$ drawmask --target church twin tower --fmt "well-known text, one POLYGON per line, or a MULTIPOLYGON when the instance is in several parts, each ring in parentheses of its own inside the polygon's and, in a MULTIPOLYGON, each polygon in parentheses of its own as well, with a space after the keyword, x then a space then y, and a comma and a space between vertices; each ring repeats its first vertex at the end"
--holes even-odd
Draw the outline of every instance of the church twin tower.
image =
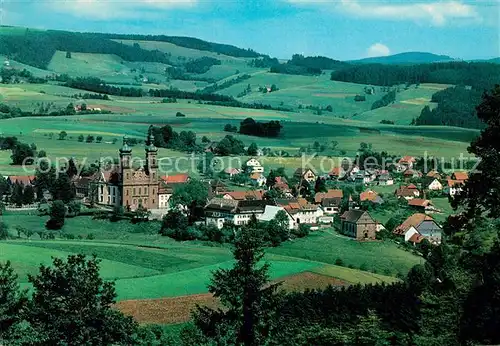
MULTIPOLYGON (((158 209, 159 202, 158 197, 159 182, 157 154, 158 150, 154 145, 154 137, 152 127, 150 127, 148 133, 145 150, 146 156, 146 164, 138 168, 134 168, 134 162, 136 158, 132 158, 132 150, 128 143, 126 135, 123 140, 123 145, 120 151, 120 170, 119 185, 121 200, 121 205, 127 210, 135 210, 140 206, 149 209, 158 209)), ((139 158, 138 161, 143 162, 139 158)))

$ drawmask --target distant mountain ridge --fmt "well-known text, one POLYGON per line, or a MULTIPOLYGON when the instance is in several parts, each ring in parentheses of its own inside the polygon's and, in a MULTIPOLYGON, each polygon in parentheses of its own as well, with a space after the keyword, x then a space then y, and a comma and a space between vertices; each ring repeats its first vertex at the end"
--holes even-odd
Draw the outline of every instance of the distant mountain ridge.
POLYGON ((439 55, 431 53, 425 52, 406 52, 387 56, 374 57, 355 60, 349 61, 350 63, 361 64, 370 64, 374 63, 387 64, 419 64, 424 63, 447 62, 457 60, 449 56, 445 55, 439 55))

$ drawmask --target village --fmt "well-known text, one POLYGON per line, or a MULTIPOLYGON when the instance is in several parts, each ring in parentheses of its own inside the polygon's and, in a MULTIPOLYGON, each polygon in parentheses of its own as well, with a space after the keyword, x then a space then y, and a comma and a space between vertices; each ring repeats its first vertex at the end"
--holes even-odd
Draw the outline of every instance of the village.
MULTIPOLYGON (((259 156, 248 159, 240 168, 227 167, 218 178, 201 179, 208 192, 202 214, 195 223, 216 226, 219 230, 228 225, 239 227, 246 225, 254 218, 265 223, 274 219, 281 212, 286 214, 288 230, 306 227, 311 231, 332 228, 343 235, 359 241, 372 241, 381 238, 380 234, 391 232, 394 237, 414 245, 426 240, 432 244, 441 244, 441 224, 432 217, 444 213, 432 203, 431 196, 452 199, 461 189, 468 177, 466 172, 456 172, 446 175, 434 169, 423 173, 415 167, 416 157, 404 156, 386 170, 378 169, 361 169, 355 165, 338 167, 327 173, 321 174, 310 168, 297 168, 292 177, 287 177, 283 169, 267 170, 261 163, 265 158, 259 156), (386 229, 387 220, 381 220, 376 217, 379 211, 385 209, 395 213, 403 210, 406 216, 400 224, 391 225, 390 230, 386 229)), ((144 167, 134 167, 131 162, 132 149, 124 138, 122 147, 119 151, 120 164, 105 170, 101 169, 90 176, 73 176, 70 182, 76 201, 85 206, 95 206, 104 212, 119 208, 129 212, 147 211, 147 219, 162 220, 173 207, 187 214, 188 205, 173 205, 171 199, 176 190, 190 183, 191 179, 187 173, 162 175, 158 168, 157 150, 150 137, 146 142, 144 167)), ((43 196, 33 196, 30 206, 18 202, 12 197, 15 191, 32 191, 37 184, 35 176, 4 176, 9 187, 5 193, 4 202, 8 209, 30 208, 35 209, 43 202, 50 202, 52 198, 48 191, 42 191, 43 196)))

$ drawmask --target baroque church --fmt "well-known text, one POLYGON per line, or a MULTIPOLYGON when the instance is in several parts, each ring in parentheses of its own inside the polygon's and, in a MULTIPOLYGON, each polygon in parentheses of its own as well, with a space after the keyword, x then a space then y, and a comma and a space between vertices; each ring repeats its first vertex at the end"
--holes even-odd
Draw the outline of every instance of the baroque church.
POLYGON ((126 210, 135 211, 140 205, 148 210, 161 209, 167 209, 169 204, 164 202, 169 199, 171 193, 164 185, 158 171, 158 167, 157 154, 158 150, 154 145, 154 139, 151 129, 147 138, 145 150, 145 164, 138 168, 133 167, 132 149, 128 144, 126 135, 123 139, 123 144, 119 151, 119 166, 108 172, 100 172, 97 187, 97 203, 102 205, 115 206, 123 206, 126 210))

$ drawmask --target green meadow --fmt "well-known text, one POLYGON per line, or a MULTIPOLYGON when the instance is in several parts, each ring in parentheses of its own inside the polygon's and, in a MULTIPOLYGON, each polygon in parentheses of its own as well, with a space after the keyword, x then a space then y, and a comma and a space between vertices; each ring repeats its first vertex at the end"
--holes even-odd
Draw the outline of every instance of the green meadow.
MULTIPOLYGON (((66 257, 70 254, 82 253, 89 256, 95 255, 102 260, 101 273, 104 278, 115 281, 119 300, 169 297, 207 292, 207 285, 214 269, 231 267, 232 259, 229 246, 223 245, 217 246, 196 242, 177 242, 157 234, 159 224, 133 225, 125 221, 113 223, 103 220, 94 220, 86 216, 67 219, 61 234, 69 234, 82 239, 86 239, 89 234, 93 234, 93 240, 39 240, 36 234, 30 240, 22 239, 0 242, 0 261, 11 260, 18 274, 23 287, 29 287, 27 277, 36 273, 41 262, 46 265, 51 263, 51 257, 66 257)), ((417 257, 400 249, 393 243, 359 243, 343 237, 329 231, 319 231, 306 238, 285 243, 279 247, 268 249, 264 260, 271 264, 271 278, 276 279, 307 271, 336 278, 350 283, 393 282, 397 273, 404 273, 422 260, 417 257), (345 267, 336 266, 335 262, 339 257, 344 261, 345 267)), ((44 224, 47 218, 29 214, 25 212, 7 212, 2 219, 8 224, 14 237, 16 226, 28 227, 35 232, 44 230, 44 224)))

